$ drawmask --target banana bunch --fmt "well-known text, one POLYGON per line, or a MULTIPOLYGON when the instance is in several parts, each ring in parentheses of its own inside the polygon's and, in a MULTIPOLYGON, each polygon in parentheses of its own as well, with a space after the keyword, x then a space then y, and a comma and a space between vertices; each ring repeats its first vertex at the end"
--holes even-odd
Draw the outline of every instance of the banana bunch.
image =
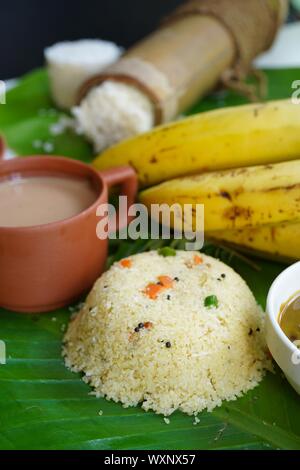
MULTIPOLYGON (((300 107, 287 100, 259 104, 242 106, 204 113, 155 129, 150 133, 138 136, 109 149, 95 160, 96 167, 101 170, 120 165, 129 164, 135 168, 142 188, 149 187, 141 192, 140 201, 149 207, 153 204, 182 205, 189 204, 191 208, 190 222, 192 231, 197 226, 196 222, 197 212, 195 208, 197 204, 205 204, 205 226, 206 236, 238 245, 248 250, 276 257, 292 259, 300 259, 300 246, 298 242, 300 233, 300 107)), ((179 221, 174 218, 173 223, 175 229, 179 221)))
POLYGON ((246 166, 259 165, 296 159, 300 158, 300 106, 293 104, 290 99, 259 104, 255 104, 222 109, 199 114, 179 121, 156 128, 152 131, 130 139, 110 148, 97 157, 93 164, 100 170, 130 164, 137 172, 141 187, 148 187, 158 183, 185 175, 201 173, 211 171, 238 168, 246 166))

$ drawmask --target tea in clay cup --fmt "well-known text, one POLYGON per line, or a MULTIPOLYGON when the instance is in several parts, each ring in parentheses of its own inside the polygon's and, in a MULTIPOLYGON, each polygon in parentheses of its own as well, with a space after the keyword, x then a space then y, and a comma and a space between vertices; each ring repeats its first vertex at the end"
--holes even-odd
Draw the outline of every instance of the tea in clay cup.
MULTIPOLYGON (((104 272, 108 251, 108 238, 100 240, 97 236, 96 229, 100 219, 96 212, 99 206, 108 203, 109 188, 116 185, 121 185, 121 194, 128 196, 128 205, 133 204, 137 191, 137 176, 131 167, 120 167, 100 173, 91 166, 75 160, 53 156, 33 156, 35 157, 18 158, 0 162, 0 185, 16 178, 29 182, 37 178, 44 178, 48 181, 51 176, 87 181, 91 186, 95 194, 93 202, 78 214, 60 220, 26 226, 24 222, 22 226, 0 226, 0 306, 13 311, 29 313, 46 312, 65 306, 73 302, 90 289, 95 281, 104 272)), ((123 216, 123 226, 128 222, 123 216)))

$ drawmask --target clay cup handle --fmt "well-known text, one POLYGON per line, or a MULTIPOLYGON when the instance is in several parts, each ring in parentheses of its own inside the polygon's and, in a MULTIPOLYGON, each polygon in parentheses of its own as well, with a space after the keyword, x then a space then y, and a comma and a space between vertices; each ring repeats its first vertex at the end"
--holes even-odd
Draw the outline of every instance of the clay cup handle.
MULTIPOLYGON (((109 189, 116 185, 121 184, 121 195, 127 196, 127 205, 128 209, 132 204, 134 204, 138 189, 138 181, 137 176, 134 170, 129 166, 123 167, 118 167, 110 169, 105 171, 101 171, 100 174, 104 182, 109 189)), ((119 219, 119 213, 117 220, 121 220, 120 223, 117 222, 116 230, 121 230, 125 228, 130 221, 130 219, 127 212, 126 214, 121 214, 121 218, 119 219)))

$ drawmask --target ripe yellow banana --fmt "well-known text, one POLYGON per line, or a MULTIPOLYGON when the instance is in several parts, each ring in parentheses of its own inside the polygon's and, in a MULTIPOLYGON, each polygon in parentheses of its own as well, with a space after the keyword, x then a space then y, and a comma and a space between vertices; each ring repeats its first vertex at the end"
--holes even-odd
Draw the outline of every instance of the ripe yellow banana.
POLYGON ((207 234, 207 236, 219 241, 225 241, 246 249, 248 251, 262 255, 273 259, 292 260, 300 260, 300 223, 290 224, 284 223, 272 226, 263 226, 230 231, 220 231, 207 234))
POLYGON ((288 221, 293 222, 300 221, 300 160, 271 165, 248 167, 224 171, 205 173, 200 175, 171 180, 143 191, 140 195, 140 201, 150 208, 151 204, 166 204, 170 206, 178 203, 182 208, 186 204, 192 204, 193 209, 191 219, 193 223, 192 227, 185 227, 195 230, 196 224, 196 204, 204 204, 205 210, 205 231, 229 230, 246 227, 250 227, 268 224, 275 224, 288 221))
POLYGON ((110 148, 95 159, 94 165, 100 170, 122 165, 129 164, 136 169, 141 186, 145 187, 180 176, 211 171, 280 162, 300 158, 300 107, 288 100, 284 100, 260 104, 255 104, 222 109, 203 113, 157 128, 150 132, 126 141, 110 148))

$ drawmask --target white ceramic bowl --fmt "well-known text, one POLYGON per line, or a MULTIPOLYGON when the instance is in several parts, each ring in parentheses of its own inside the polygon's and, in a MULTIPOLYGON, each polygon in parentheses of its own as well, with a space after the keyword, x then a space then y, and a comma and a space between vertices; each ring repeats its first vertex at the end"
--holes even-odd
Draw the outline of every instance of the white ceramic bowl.
POLYGON ((266 332, 267 344, 274 359, 285 374, 286 378, 296 391, 300 394, 300 351, 288 338, 283 332, 278 322, 281 305, 285 303, 291 297, 300 290, 300 262, 297 262, 282 272, 274 281, 269 292, 267 302, 267 317, 266 332))

